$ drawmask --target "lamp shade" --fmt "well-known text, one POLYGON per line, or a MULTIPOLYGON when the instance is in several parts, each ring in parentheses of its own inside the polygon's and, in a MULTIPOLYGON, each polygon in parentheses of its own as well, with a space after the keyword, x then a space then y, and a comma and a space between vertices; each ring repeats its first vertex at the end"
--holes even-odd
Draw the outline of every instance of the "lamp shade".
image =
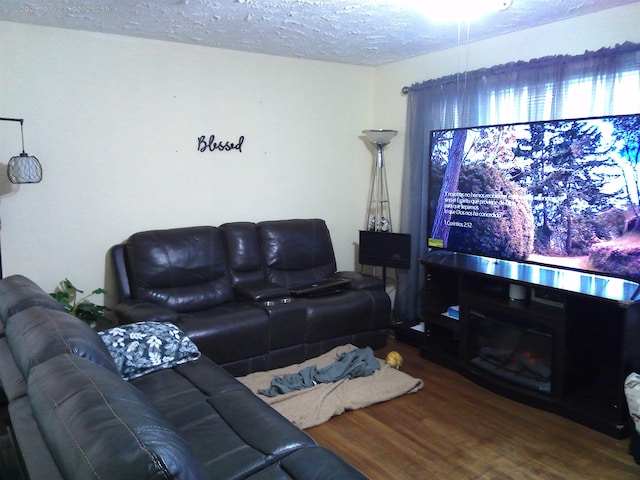
POLYGON ((9 161, 7 167, 7 175, 11 183, 18 184, 39 183, 42 179, 42 168, 40 163, 36 157, 29 155, 23 151, 20 155, 12 157, 9 161))
POLYGON ((397 134, 397 130, 380 129, 376 130, 364 130, 362 131, 367 137, 370 142, 379 145, 387 145, 393 137, 397 134))

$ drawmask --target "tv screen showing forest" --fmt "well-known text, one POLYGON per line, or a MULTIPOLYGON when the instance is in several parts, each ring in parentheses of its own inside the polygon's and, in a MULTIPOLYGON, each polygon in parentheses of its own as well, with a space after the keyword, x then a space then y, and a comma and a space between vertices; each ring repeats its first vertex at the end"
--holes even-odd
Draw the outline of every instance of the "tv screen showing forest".
POLYGON ((630 115, 524 123, 431 131, 431 138, 428 219, 428 247, 503 259, 528 262, 597 273, 640 281, 640 114, 630 115))

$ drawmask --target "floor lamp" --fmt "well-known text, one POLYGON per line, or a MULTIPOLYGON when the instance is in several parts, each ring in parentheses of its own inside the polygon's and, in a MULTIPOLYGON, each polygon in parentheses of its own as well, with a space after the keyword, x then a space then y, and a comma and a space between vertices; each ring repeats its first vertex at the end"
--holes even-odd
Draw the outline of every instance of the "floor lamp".
POLYGON ((365 229, 368 231, 391 232, 392 226, 387 181, 383 155, 383 148, 390 143, 391 139, 397 134, 397 130, 382 130, 366 130, 362 131, 376 148, 377 152, 375 163, 373 167, 372 178, 365 229))

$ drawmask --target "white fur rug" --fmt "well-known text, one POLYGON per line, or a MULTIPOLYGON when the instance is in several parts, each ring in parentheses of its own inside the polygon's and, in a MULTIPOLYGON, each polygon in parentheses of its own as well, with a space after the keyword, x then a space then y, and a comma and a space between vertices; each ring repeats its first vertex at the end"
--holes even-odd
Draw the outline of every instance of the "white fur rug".
POLYGON ((379 359, 381 366, 373 375, 318 385, 310 388, 272 397, 267 397, 258 393, 258 390, 268 388, 273 378, 288 374, 294 374, 309 366, 315 365, 320 369, 336 361, 341 354, 357 348, 352 345, 345 345, 336 348, 323 355, 302 363, 266 372, 256 372, 237 379, 248 387, 259 397, 300 428, 305 429, 324 423, 332 417, 343 413, 348 410, 354 410, 392 399, 405 394, 417 392, 423 387, 423 381, 412 377, 399 370, 395 370, 379 359))

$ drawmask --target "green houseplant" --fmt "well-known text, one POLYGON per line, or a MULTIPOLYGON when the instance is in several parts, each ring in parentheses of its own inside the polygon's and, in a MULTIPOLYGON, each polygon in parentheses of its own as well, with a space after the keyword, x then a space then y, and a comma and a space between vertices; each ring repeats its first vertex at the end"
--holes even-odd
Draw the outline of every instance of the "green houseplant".
POLYGON ((95 327, 100 321, 109 323, 113 323, 104 313, 109 310, 108 307, 91 302, 88 299, 94 295, 105 294, 106 290, 99 288, 94 290, 86 296, 81 296, 84 292, 73 285, 71 281, 66 278, 57 286, 54 292, 50 294, 64 309, 68 313, 84 321, 92 327, 95 327))

